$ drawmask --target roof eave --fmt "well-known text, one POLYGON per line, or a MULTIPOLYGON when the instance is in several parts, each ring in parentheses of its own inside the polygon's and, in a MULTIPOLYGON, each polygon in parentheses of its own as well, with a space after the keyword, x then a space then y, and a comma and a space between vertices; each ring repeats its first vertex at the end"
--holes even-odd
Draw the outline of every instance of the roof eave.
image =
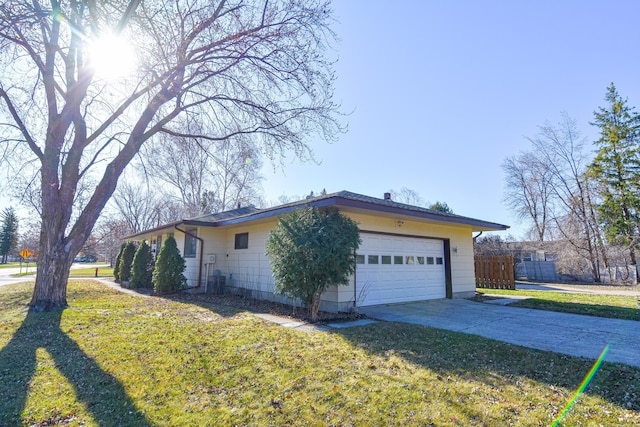
POLYGON ((510 226, 460 216, 442 215, 435 212, 432 213, 420 211, 414 211, 394 206, 387 206, 379 204, 356 200, 339 196, 334 196, 328 198, 316 200, 311 200, 278 208, 262 211, 245 216, 217 222, 216 226, 232 225, 254 220, 262 219, 282 215, 298 209, 302 206, 306 205, 314 207, 342 206, 375 211, 432 220, 440 222, 466 225, 470 225, 474 231, 494 231, 507 230, 510 226))
POLYGON ((177 225, 183 224, 184 222, 182 219, 181 221, 177 221, 160 226, 150 229, 149 229, 129 235, 122 237, 126 240, 142 236, 149 234, 156 233, 156 232, 170 228, 174 228, 177 225))

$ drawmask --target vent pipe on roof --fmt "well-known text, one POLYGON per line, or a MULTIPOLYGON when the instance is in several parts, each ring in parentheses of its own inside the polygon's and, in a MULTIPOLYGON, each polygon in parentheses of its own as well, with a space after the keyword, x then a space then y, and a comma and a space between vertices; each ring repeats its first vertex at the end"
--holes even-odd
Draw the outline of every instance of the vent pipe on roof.
POLYGON ((384 200, 391 200, 391 193, 389 192, 385 192, 384 195, 384 200))

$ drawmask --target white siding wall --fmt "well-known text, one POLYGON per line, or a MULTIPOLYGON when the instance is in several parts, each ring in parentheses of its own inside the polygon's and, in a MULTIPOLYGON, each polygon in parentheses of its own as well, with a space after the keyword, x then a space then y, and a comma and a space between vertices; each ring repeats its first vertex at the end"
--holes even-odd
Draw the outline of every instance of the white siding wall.
MULTIPOLYGON (((270 263, 265 254, 265 247, 269 230, 276 226, 277 219, 265 223, 224 227, 199 227, 197 236, 204 239, 204 252, 203 263, 208 264, 208 254, 216 254, 216 264, 203 266, 202 277, 205 282, 208 271, 219 270, 226 279, 226 287, 255 297, 269 299, 290 304, 295 302, 273 294, 275 286, 270 263), (247 249, 234 249, 235 234, 249 232, 249 243, 247 249)), ((453 297, 471 297, 475 291, 475 278, 473 256, 472 230, 470 226, 451 226, 427 224, 404 219, 402 226, 398 226, 396 219, 359 214, 344 213, 357 222, 361 230, 395 233, 403 235, 450 239, 453 297)), ((324 294, 321 309, 333 311, 348 311, 353 306, 354 296, 353 278, 348 286, 330 287, 324 294)), ((187 259, 187 269, 185 273, 189 281, 189 286, 196 286, 200 246, 199 242, 196 257, 187 259)), ((174 235, 181 253, 184 248, 184 234, 175 230, 174 235)), ((148 241, 153 237, 147 236, 148 241)), ((164 232, 163 239, 167 238, 164 232)))
POLYGON ((229 227, 226 231, 226 250, 224 257, 226 262, 225 270, 221 273, 227 277, 226 282, 227 287, 245 289, 254 297, 269 299, 274 299, 274 282, 270 263, 265 253, 266 242, 268 237, 269 230, 276 226, 277 220, 268 223, 229 227), (235 236, 240 233, 248 233, 248 249, 235 249, 235 236))
POLYGON ((198 232, 198 236, 204 240, 203 259, 203 266, 202 275, 203 287, 205 286, 208 276, 213 275, 216 270, 220 270, 220 274, 225 275, 227 270, 227 257, 226 259, 227 247, 226 230, 212 227, 199 227, 198 232), (209 260, 209 255, 215 255, 215 262, 211 263, 209 260))

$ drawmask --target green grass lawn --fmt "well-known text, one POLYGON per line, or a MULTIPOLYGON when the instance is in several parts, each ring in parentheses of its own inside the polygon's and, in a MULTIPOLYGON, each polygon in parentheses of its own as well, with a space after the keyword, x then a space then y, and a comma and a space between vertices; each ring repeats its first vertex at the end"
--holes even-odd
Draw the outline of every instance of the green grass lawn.
MULTIPOLYGON (((18 268, 20 267, 20 263, 18 262, 7 262, 9 263, 1 264, 0 265, 0 269, 5 268, 18 268)), ((33 261, 29 264, 34 265, 33 261)), ((23 266, 27 264, 25 263, 23 263, 23 266)))
POLYGON ((488 296, 499 294, 504 295, 531 296, 532 298, 524 299, 509 305, 511 306, 588 315, 602 317, 640 321, 640 311, 637 307, 638 297, 564 292, 559 292, 528 290, 507 290, 478 288, 476 291, 488 296))
MULTIPOLYGON (((95 272, 96 268, 94 267, 92 268, 78 268, 70 270, 70 276, 75 278, 86 277, 95 277, 95 272)), ((113 277, 113 267, 106 266, 98 268, 98 277, 113 277)))
MULTIPOLYGON (((0 425, 179 426, 222 425, 367 425, 439 425, 537 426, 550 425, 570 399, 594 361, 514 346, 475 336, 408 324, 382 323, 327 332, 306 333, 277 326, 228 306, 187 304, 172 299, 123 295, 93 281, 73 281, 68 288, 70 308, 60 313, 31 314, 26 311, 32 284, 9 285, 0 288, 0 425)), ((640 369, 605 362, 586 392, 563 421, 563 425, 636 425, 640 424, 640 369)))

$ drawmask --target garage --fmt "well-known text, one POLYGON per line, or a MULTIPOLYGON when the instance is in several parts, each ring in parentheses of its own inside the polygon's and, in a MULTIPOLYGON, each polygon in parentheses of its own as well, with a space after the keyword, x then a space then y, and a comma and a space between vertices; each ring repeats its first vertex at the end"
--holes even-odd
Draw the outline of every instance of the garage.
POLYGON ((444 245, 443 240, 416 237, 361 233, 362 242, 357 255, 356 290, 357 306, 364 306, 442 298, 446 298, 446 283, 444 245))

